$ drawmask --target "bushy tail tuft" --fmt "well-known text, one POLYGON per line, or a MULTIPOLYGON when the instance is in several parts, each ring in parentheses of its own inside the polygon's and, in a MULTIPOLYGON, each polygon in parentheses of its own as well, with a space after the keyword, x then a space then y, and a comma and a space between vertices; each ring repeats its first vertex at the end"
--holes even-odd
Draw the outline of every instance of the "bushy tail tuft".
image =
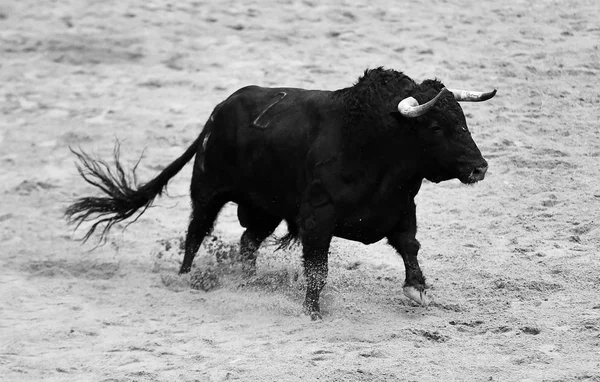
POLYGON ((288 233, 282 237, 277 238, 276 241, 277 246, 276 251, 281 250, 286 250, 291 248, 299 244, 299 234, 297 224, 292 221, 288 220, 286 221, 288 228, 288 233))
POLYGON ((66 209, 65 216, 69 224, 76 224, 76 229, 85 221, 95 221, 82 239, 85 243, 96 230, 101 227, 100 243, 104 243, 108 233, 114 224, 125 220, 133 216, 138 210, 142 209, 132 223, 136 221, 151 205, 156 196, 161 195, 169 180, 183 168, 195 154, 197 146, 198 138, 186 151, 183 155, 170 164, 155 178, 147 183, 137 186, 136 170, 141 158, 136 164, 130 174, 126 174, 119 160, 120 145, 117 141, 113 154, 115 165, 114 170, 104 160, 94 159, 82 151, 71 150, 78 158, 80 162, 77 166, 78 172, 86 182, 102 190, 106 197, 81 197, 66 209))

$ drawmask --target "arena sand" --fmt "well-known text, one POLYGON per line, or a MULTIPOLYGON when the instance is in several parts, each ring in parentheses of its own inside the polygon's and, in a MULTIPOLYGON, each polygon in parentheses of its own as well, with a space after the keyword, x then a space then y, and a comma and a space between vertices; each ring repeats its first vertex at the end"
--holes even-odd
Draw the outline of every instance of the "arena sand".
POLYGON ((600 181, 600 88, 600 8, 595 0, 486 2, 466 0, 390 1, 184 1, 75 1, 45 2, 22 0, 0 2, 0 379, 8 381, 301 381, 600 381, 600 181), (219 284, 209 293, 192 288, 199 280, 176 275, 181 256, 179 245, 189 214, 190 165, 170 183, 169 197, 163 197, 133 225, 115 227, 108 244, 92 251, 94 242, 81 245, 61 216, 72 199, 96 192, 79 178, 69 146, 109 159, 116 139, 122 140, 122 159, 131 167, 145 148, 139 171, 140 180, 149 179, 179 155, 195 139, 215 105, 237 89, 248 84, 334 89, 350 86, 367 66, 399 69, 417 80, 437 77, 450 87, 487 91, 498 87, 498 95, 487 103, 462 105, 474 136, 491 167, 484 182, 470 187, 451 181, 436 185, 426 182, 417 198, 421 265, 431 285, 432 304, 424 309, 402 296, 404 271, 401 259, 383 242, 368 246, 336 239, 331 248, 329 282, 323 294, 324 320, 314 323, 301 314, 303 283, 299 248, 276 252, 271 245, 260 249, 257 279, 240 280, 233 262, 216 262, 217 255, 234 253, 241 231, 232 205, 220 215, 213 239, 201 249, 195 267, 216 271, 219 284))

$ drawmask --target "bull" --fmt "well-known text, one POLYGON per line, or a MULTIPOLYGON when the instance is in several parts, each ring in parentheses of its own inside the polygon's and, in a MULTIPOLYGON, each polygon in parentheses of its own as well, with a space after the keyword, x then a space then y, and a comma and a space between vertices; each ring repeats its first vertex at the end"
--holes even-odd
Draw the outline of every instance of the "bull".
POLYGON ((416 238, 417 228, 415 198, 424 179, 434 182, 456 179, 467 185, 483 180, 488 166, 469 131, 459 101, 484 101, 493 97, 497 91, 477 92, 447 89, 439 80, 426 80, 420 83, 395 70, 376 68, 366 70, 353 86, 334 91, 248 86, 240 89, 216 106, 198 137, 185 152, 149 182, 139 185, 125 173, 116 155, 113 170, 104 161, 93 159, 83 152, 75 152, 80 161, 79 172, 84 179, 104 192, 105 196, 80 198, 67 208, 66 217, 71 224, 94 221, 84 237, 86 241, 99 227, 104 240, 113 224, 144 212, 164 190, 168 182, 195 156, 191 185, 191 215, 185 241, 185 252, 179 274, 189 273, 200 245, 210 232, 221 209, 228 202, 236 202, 239 222, 245 229, 240 240, 241 259, 248 273, 254 273, 258 248, 283 220, 287 223, 288 231, 285 240, 298 240, 302 245, 306 290, 303 310, 314 319, 321 318, 319 296, 326 282, 330 242, 334 236, 368 244, 387 238, 388 242, 402 257, 405 268, 404 295, 420 304, 427 305, 427 284, 417 259, 420 244, 416 238))

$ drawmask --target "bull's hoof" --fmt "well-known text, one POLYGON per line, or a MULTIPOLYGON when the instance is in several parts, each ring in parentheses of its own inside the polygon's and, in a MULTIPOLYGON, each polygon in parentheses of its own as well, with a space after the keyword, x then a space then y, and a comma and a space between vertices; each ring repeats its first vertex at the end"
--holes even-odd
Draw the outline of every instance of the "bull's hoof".
POLYGON ((322 316, 318 308, 316 308, 311 304, 307 304, 306 301, 303 305, 303 311, 305 315, 310 316, 310 317, 312 321, 321 320, 322 316))
POLYGON ((403 291, 404 295, 410 299, 418 303, 423 306, 427 306, 429 302, 427 296, 427 292, 424 287, 420 286, 404 286, 403 291))

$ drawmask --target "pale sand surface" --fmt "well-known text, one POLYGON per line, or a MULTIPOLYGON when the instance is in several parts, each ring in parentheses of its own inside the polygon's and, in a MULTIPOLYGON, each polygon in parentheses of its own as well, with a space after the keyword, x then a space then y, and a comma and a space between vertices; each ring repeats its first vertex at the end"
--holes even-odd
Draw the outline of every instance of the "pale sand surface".
MULTIPOLYGON (((194 2, 130 1, 5 1, 0 2, 0 379, 8 381, 227 381, 600 381, 600 88, 600 7, 596 1, 495 1, 447 0, 322 2, 314 1, 198 1, 194 2), (170 182, 169 193, 124 232, 117 226, 108 244, 91 252, 93 244, 80 245, 61 216, 72 199, 96 192, 78 177, 68 145, 109 158, 116 138, 122 140, 122 158, 131 166, 146 147, 138 175, 148 180, 192 143, 216 104, 241 86, 252 84, 334 89, 351 85, 365 68, 381 65, 403 71, 417 80, 436 77, 450 87, 500 91, 491 102, 462 105, 476 141, 491 166, 485 181, 471 187, 452 181, 437 185, 425 183, 417 199, 421 264, 431 284, 432 306, 420 308, 401 295, 405 269, 399 256, 383 242, 368 246, 335 239, 331 250, 329 283, 323 294, 324 320, 314 323, 300 313, 304 288, 299 249, 276 252, 268 245, 259 252, 259 281, 241 288, 236 277, 223 278, 220 288, 207 292, 190 289, 189 278, 176 276, 181 256, 176 244, 186 229, 189 210, 190 165, 170 182)), ((215 232, 223 244, 201 249, 196 261, 198 267, 212 263, 220 247, 235 246, 241 232, 232 205, 222 212, 215 232)))

